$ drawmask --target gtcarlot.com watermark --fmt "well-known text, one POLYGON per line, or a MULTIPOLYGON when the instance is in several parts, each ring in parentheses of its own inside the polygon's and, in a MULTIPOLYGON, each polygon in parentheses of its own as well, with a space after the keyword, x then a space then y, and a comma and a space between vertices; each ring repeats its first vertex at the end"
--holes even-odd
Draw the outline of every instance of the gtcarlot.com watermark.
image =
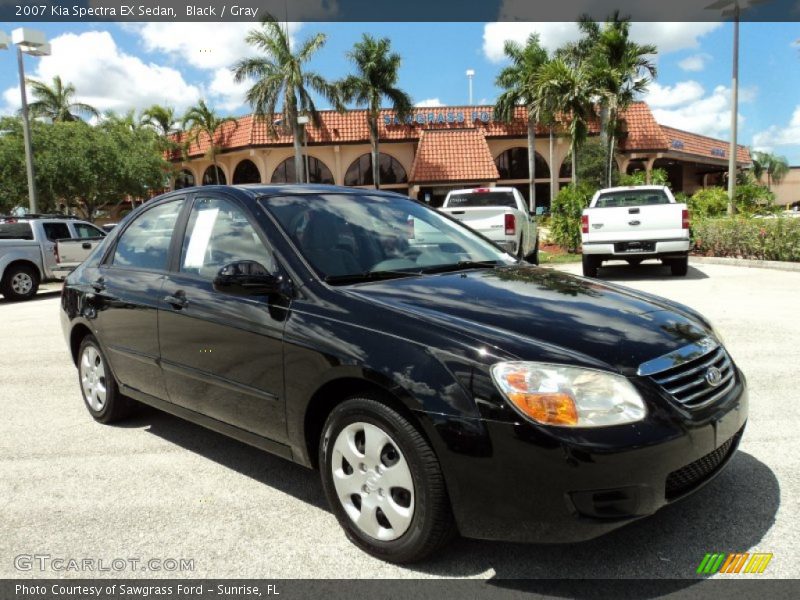
POLYGON ((195 559, 179 558, 145 558, 136 557, 118 558, 70 557, 52 556, 48 554, 21 554, 14 557, 14 566, 18 571, 57 572, 192 572, 195 568, 195 559))

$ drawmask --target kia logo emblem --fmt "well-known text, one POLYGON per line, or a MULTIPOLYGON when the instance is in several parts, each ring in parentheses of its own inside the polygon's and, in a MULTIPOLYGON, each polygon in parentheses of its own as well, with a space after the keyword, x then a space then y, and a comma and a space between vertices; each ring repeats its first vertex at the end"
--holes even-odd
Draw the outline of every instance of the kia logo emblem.
POLYGON ((722 372, 717 368, 712 366, 706 371, 705 378, 707 382, 710 386, 715 387, 721 383, 722 379, 722 372))

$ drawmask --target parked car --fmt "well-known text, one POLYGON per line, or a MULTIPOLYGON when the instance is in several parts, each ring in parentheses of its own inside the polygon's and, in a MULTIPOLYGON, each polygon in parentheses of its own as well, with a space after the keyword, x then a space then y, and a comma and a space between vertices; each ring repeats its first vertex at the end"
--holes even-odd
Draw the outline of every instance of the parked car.
POLYGON ((448 193, 442 206, 441 211, 460 221, 486 237, 513 255, 525 259, 534 264, 538 264, 538 237, 535 221, 522 194, 514 187, 495 187, 454 190, 448 193))
POLYGON ((24 217, 0 217, 0 291, 8 300, 24 300, 32 298, 36 293, 41 282, 62 279, 81 262, 104 237, 106 233, 90 223, 76 219, 55 215, 28 215, 24 217))
POLYGON ((689 219, 688 209, 685 204, 677 203, 669 188, 665 186, 646 185, 609 188, 597 191, 582 215, 582 249, 583 275, 595 278, 603 260, 622 259, 635 266, 647 259, 658 259, 671 267, 672 275, 685 276, 688 270, 688 254, 690 246, 689 219))
POLYGON ((101 424, 124 419, 136 401, 147 404, 319 471, 329 504, 350 540, 376 557, 399 563, 422 559, 441 548, 455 533, 474 538, 545 542, 589 539, 646 516, 694 492, 718 474, 731 459, 743 434, 748 408, 745 379, 708 321, 690 308, 662 298, 533 266, 516 260, 467 227, 418 202, 389 193, 328 185, 206 186, 168 193, 136 209, 65 282, 60 319, 87 410, 101 424))

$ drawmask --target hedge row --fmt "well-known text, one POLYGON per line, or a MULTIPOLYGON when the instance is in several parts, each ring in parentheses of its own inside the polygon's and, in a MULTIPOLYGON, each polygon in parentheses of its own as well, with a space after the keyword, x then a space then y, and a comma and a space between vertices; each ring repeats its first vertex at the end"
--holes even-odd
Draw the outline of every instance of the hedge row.
POLYGON ((800 261, 800 218, 785 217, 771 218, 752 218, 739 217, 735 218, 700 219, 692 221, 692 234, 696 253, 708 256, 730 257, 750 259, 785 261, 800 261))

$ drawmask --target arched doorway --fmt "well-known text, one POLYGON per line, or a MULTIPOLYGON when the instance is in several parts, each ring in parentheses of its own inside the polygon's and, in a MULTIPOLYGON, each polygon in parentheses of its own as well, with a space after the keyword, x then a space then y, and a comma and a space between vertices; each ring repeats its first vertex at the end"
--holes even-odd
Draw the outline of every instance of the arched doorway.
MULTIPOLYGON (((525 145, 510 148, 502 152, 494 159, 500 178, 497 182, 498 186, 515 187, 524 197, 526 202, 530 202, 529 170, 528 165, 528 149, 525 145)), ((535 152, 535 184, 537 212, 541 213, 550 207, 550 168, 541 153, 535 152)))
POLYGON ((211 165, 204 172, 202 181, 202 185, 216 185, 217 183, 220 185, 226 185, 227 181, 224 173, 222 169, 218 166, 211 165), (216 167, 217 177, 215 177, 214 171, 216 167))
POLYGON ((196 186, 195 178, 192 172, 186 169, 182 169, 175 177, 174 188, 175 190, 196 186))
MULTIPOLYGON (((379 153, 379 165, 380 187, 407 193, 408 181, 406 170, 399 161, 389 154, 379 153)), ((372 153, 365 153, 353 161, 345 173, 344 182, 346 186, 360 187, 365 186, 374 186, 374 180, 372 170, 372 153)))
POLYGON ((257 166, 250 159, 244 159, 238 163, 234 171, 233 178, 233 184, 244 184, 261 183, 261 175, 257 166))
MULTIPOLYGON (((308 179, 310 183, 327 184, 334 184, 334 179, 332 173, 325 163, 312 156, 308 156, 308 179)), ((280 163, 273 172, 271 179, 271 183, 296 183, 296 174, 294 162, 294 157, 292 156, 280 163)))

